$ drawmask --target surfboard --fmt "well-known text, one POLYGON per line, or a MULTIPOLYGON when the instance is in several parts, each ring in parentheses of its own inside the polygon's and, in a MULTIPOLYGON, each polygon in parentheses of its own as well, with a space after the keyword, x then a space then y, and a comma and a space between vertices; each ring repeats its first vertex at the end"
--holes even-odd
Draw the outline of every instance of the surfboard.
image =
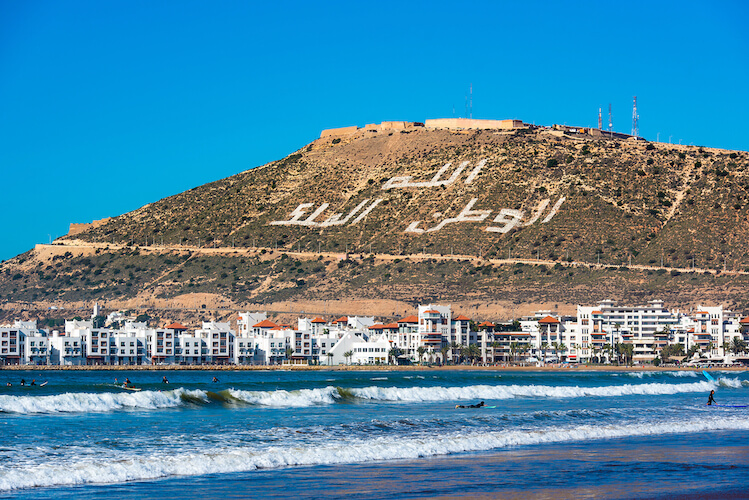
POLYGON ((712 404, 714 405, 709 405, 707 406, 712 406, 728 408, 745 408, 749 407, 749 405, 730 405, 716 404, 712 404))
POLYGON ((708 381, 715 382, 715 380, 707 371, 703 370, 702 373, 706 378, 708 381))
POLYGON ((46 381, 42 383, 38 386, 41 387, 45 387, 43 386, 47 385, 48 381, 46 381))
POLYGON ((131 387, 123 387, 125 386, 121 387, 126 390, 133 391, 141 391, 142 389, 143 388, 131 387))

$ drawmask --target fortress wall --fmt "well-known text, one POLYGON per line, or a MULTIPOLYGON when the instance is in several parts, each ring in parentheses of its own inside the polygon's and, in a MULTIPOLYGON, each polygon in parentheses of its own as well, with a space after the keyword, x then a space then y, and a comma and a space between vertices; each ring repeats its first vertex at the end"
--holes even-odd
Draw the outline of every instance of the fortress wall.
POLYGON ((79 234, 91 228, 95 228, 101 226, 107 222, 112 218, 103 218, 105 219, 95 220, 90 223, 70 223, 68 235, 74 235, 79 234))
POLYGON ((359 130, 357 126, 348 126, 350 127, 345 127, 329 129, 326 129, 321 132, 321 138, 330 137, 337 137, 349 135, 355 133, 359 130))
POLYGON ((519 128, 523 128, 523 122, 520 120, 506 119, 508 120, 486 120, 459 118, 447 118, 443 119, 433 119, 425 121, 425 127, 430 128, 457 129, 499 129, 506 130, 519 128))

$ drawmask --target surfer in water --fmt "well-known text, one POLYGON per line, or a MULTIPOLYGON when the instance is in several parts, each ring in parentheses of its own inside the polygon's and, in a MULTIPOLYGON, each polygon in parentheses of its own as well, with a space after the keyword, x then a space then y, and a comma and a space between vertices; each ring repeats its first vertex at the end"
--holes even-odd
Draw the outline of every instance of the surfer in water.
POLYGON ((126 379, 124 385, 124 387, 132 387, 132 384, 128 377, 126 379))
POLYGON ((714 399, 714 390, 711 390, 708 400, 707 405, 711 405, 716 403, 714 399))
POLYGON ((166 384, 170 383, 169 382, 166 376, 164 376, 162 382, 162 383, 166 384))
POLYGON ((485 406, 485 402, 483 401, 479 402, 479 403, 471 405, 456 405, 456 408, 480 408, 485 406))

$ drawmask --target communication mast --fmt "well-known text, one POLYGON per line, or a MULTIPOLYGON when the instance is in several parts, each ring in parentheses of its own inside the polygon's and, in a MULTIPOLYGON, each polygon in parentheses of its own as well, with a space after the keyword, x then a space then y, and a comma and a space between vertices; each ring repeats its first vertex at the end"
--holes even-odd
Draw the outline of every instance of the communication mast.
POLYGON ((469 93, 470 97, 469 104, 469 118, 472 119, 472 83, 470 84, 469 93))
POLYGON ((608 110, 608 119, 609 117, 608 124, 608 131, 611 133, 613 130, 612 114, 612 110, 611 103, 609 103, 608 110))
POLYGON ((599 106, 598 119, 598 129, 601 130, 602 130, 602 110, 599 106))
POLYGON ((633 96, 633 103, 632 126, 632 136, 636 137, 639 135, 638 124, 639 116, 637 112, 637 96, 633 96))

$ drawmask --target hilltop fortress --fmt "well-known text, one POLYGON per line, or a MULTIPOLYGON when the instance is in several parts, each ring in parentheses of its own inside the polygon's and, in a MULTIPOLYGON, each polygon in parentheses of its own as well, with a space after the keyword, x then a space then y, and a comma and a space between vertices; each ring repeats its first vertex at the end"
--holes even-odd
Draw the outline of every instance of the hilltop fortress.
POLYGON ((597 138, 608 138, 641 140, 641 138, 626 134, 588 127, 580 127, 555 124, 550 127, 546 127, 529 124, 517 119, 490 120, 486 119, 458 118, 428 119, 423 122, 395 121, 384 121, 379 124, 367 124, 362 128, 354 126, 326 129, 321 132, 320 139, 332 139, 348 137, 361 132, 365 134, 389 131, 408 131, 417 129, 463 131, 472 130, 489 130, 550 129, 560 134, 589 136, 597 138))
POLYGON ((321 132, 321 138, 349 136, 363 130, 365 133, 370 132, 394 131, 407 130, 419 128, 434 129, 459 130, 508 130, 526 128, 532 127, 521 120, 510 119, 502 120, 488 120, 457 118, 443 118, 441 119, 433 119, 423 122, 393 121, 384 121, 380 124, 367 124, 363 129, 356 126, 326 129, 321 132))

